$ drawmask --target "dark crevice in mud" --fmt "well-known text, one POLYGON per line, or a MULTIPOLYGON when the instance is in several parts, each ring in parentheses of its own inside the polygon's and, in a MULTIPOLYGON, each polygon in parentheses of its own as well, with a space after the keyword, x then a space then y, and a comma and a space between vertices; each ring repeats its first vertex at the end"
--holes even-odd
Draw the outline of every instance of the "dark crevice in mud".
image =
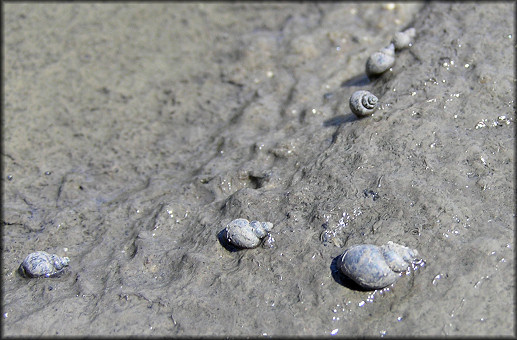
POLYGON ((138 248, 136 245, 136 240, 137 236, 135 236, 133 241, 130 246, 127 252, 128 256, 129 259, 133 259, 136 256, 138 248))
POLYGON ((250 184, 253 189, 258 189, 264 186, 264 182, 268 180, 268 176, 267 175, 261 176, 256 176, 249 174, 248 176, 250 184))
MULTIPOLYGON (((200 165, 189 173, 189 178, 194 178, 201 175, 207 165, 208 164, 220 156, 226 142, 226 137, 220 137, 217 133, 209 137, 207 144, 211 146, 216 145, 212 156, 208 158, 200 165)), ((205 147, 203 150, 210 153, 210 149, 205 147)), ((206 183, 210 181, 205 179, 204 179, 202 183, 206 183)), ((211 180, 214 176, 211 176, 210 179, 211 180)))
POLYGON ((282 103, 280 112, 280 116, 282 119, 285 118, 286 114, 286 111, 288 107, 291 103, 293 99, 294 94, 296 90, 296 87, 298 83, 297 80, 290 88, 287 97, 283 103, 282 103))
POLYGON ((423 64, 423 62, 421 58, 412 50, 410 50, 408 51, 411 56, 417 61, 419 65, 423 64))
POLYGON ((160 203, 154 210, 149 218, 149 219, 146 224, 146 229, 149 230, 153 230, 155 227, 160 214, 165 204, 164 203, 160 203))
POLYGON ((244 87, 244 84, 238 83, 232 80, 221 80, 222 84, 223 83, 229 84, 233 86, 237 86, 240 90, 241 89, 244 87))
POLYGON ((293 15, 288 15, 285 19, 281 24, 279 30, 280 32, 284 33, 286 28, 290 21, 292 21, 293 15))
POLYGON ((258 98, 258 91, 254 91, 252 98, 248 100, 239 108, 238 108, 236 113, 228 120, 228 124, 225 127, 228 125, 233 125, 237 124, 247 108, 258 98))
POLYGON ((336 129, 334 133, 332 134, 331 141, 331 145, 333 145, 336 141, 339 134, 339 129, 336 129))
POLYGON ((56 197, 56 208, 59 208, 60 206, 59 202, 67 177, 69 173, 66 173, 63 177, 62 175, 61 181, 60 181, 56 197))
POLYGON ((319 17, 317 22, 317 26, 320 27, 322 26, 324 21, 325 15, 325 11, 321 8, 320 4, 316 3, 315 5, 318 11, 319 17))
POLYGON ((301 110, 299 117, 299 121, 302 125, 304 122, 306 117, 307 111, 307 109, 302 109, 304 110, 301 110))

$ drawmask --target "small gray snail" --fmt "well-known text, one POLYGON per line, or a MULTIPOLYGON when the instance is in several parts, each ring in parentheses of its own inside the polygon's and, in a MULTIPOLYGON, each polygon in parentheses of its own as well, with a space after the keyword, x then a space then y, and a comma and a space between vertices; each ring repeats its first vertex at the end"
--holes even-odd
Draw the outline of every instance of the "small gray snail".
POLYGON ((48 253, 43 251, 38 251, 28 255, 24 260, 20 266, 18 270, 21 276, 32 278, 37 277, 54 277, 60 275, 68 264, 70 260, 68 257, 61 257, 57 255, 48 253))
POLYGON ((396 282, 400 277, 402 272, 407 271, 411 266, 419 264, 423 262, 417 251, 390 241, 386 245, 378 246, 369 244, 357 245, 351 247, 345 250, 338 261, 338 267, 341 272, 365 289, 380 289, 396 282))
POLYGON ((394 44, 395 50, 402 50, 402 49, 410 47, 412 43, 413 38, 416 36, 416 31, 414 28, 410 28, 404 31, 395 33, 394 38, 393 36, 392 43, 394 44))
POLYGON ((349 100, 349 104, 350 108, 355 115, 360 118, 371 115, 376 109, 378 104, 378 98, 370 92, 365 90, 361 90, 353 93, 349 100))
POLYGON ((226 238, 228 242, 240 248, 254 248, 258 246, 263 238, 270 232, 274 225, 270 222, 249 221, 246 219, 240 218, 232 221, 225 227, 226 238))
POLYGON ((366 73, 368 77, 377 76, 385 72, 393 66, 395 62, 395 47, 393 43, 390 43, 388 46, 374 53, 367 59, 366 66, 366 73))

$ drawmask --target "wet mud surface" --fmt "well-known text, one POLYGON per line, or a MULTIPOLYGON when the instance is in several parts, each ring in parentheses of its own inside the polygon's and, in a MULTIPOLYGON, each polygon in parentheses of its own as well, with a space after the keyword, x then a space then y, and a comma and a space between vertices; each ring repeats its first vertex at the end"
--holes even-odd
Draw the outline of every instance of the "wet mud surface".
POLYGON ((514 3, 353 4, 348 3, 280 3, 32 4, 4 4, 4 103, 2 133, 2 219, 3 331, 5 335, 242 335, 251 336, 514 335, 515 115, 514 30, 514 3), (426 263, 384 290, 365 291, 337 271, 337 259, 348 246, 366 243, 380 245, 390 241, 416 249, 426 263), (239 251, 221 243, 221 231, 235 218, 273 222, 274 228, 263 246, 239 251), (364 73, 367 56, 387 45, 395 32, 414 26, 417 34, 411 48, 397 52, 393 69, 372 81, 364 73), (60 277, 25 279, 16 271, 27 254, 39 250, 71 258, 68 268, 60 277), (358 120, 351 112, 347 101, 355 90, 374 92, 382 106, 373 116, 358 120))

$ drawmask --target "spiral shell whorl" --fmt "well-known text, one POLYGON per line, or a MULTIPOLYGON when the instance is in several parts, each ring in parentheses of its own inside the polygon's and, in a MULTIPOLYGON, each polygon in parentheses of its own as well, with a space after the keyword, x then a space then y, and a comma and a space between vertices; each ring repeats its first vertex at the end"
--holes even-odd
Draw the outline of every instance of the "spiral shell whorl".
POLYGON ((378 99, 376 96, 372 95, 367 95, 362 97, 362 105, 366 108, 370 110, 375 108, 377 104, 378 100, 378 99))
POLYGON ((379 51, 374 53, 367 59, 366 66, 366 73, 369 77, 373 76, 377 76, 383 73, 389 69, 394 65, 395 61, 395 47, 393 43, 391 43, 386 47, 379 51))
POLYGON ((370 115, 374 112, 377 107, 378 102, 378 98, 369 91, 360 90, 362 91, 357 91, 353 93, 351 97, 349 102, 350 108, 355 115, 359 117, 364 117, 370 115))

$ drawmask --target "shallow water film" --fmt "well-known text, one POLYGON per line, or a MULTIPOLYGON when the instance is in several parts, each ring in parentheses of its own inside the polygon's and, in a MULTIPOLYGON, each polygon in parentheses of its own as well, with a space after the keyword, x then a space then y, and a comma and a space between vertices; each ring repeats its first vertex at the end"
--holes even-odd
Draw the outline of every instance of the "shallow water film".
POLYGON ((308 336, 424 336, 515 335, 514 222, 515 136, 514 3, 350 3, 171 3, 4 3, 4 97, 2 133, 2 266, 3 284, 2 317, 3 335, 125 335, 308 336), (417 250, 424 260, 387 288, 365 291, 338 271, 337 261, 346 248, 358 244, 382 245, 391 241, 417 250), (237 218, 271 222, 274 226, 256 249, 238 249, 225 244, 222 230, 237 218), (378 77, 367 78, 364 65, 369 56, 389 44, 395 33, 414 26, 416 34, 410 47, 397 51, 394 66, 378 77), (37 250, 70 258, 66 271, 56 278, 23 278, 16 272, 24 258, 37 250), (371 117, 358 118, 350 111, 349 98, 357 90, 371 91, 378 99, 378 107, 371 117))

